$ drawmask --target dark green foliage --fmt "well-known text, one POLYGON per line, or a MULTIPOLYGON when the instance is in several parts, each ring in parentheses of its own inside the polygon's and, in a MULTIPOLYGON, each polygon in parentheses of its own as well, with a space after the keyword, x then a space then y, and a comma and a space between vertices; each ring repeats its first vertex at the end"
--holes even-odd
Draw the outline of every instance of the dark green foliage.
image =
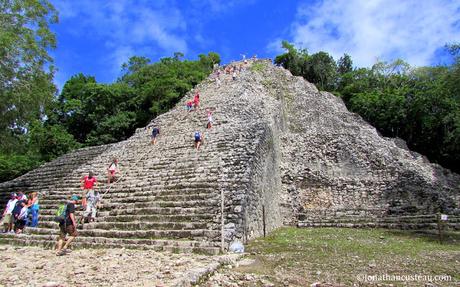
POLYGON ((316 84, 318 88, 333 92, 342 98, 350 110, 359 114, 367 121, 376 127, 384 136, 399 137, 407 141, 410 148, 425 155, 431 160, 459 172, 460 159, 460 62, 458 55, 460 50, 458 44, 448 45, 449 52, 457 56, 455 63, 448 67, 424 67, 413 69, 402 60, 397 60, 391 63, 377 62, 371 69, 365 68, 353 69, 351 57, 345 54, 335 66, 332 59, 327 53, 321 52, 309 56, 305 50, 298 50, 288 43, 282 43, 287 53, 276 57, 275 63, 287 68, 295 75, 301 75, 309 81, 316 84))
POLYGON ((1 139, 11 136, 11 130, 16 130, 12 133, 21 133, 30 120, 38 119, 41 115, 41 109, 51 101, 55 88, 52 82, 53 70, 52 59, 48 53, 48 49, 55 47, 55 35, 49 30, 49 25, 57 22, 57 13, 49 2, 45 0, 37 1, 23 1, 1 0, 0 5, 0 134, 1 139))
POLYGON ((293 75, 298 76, 304 76, 304 71, 307 67, 307 61, 309 57, 307 50, 298 50, 291 44, 286 41, 282 41, 282 46, 287 52, 281 55, 276 56, 275 61, 274 59, 275 64, 282 66, 290 71, 293 75))
POLYGON ((344 56, 339 59, 337 63, 337 71, 340 75, 344 75, 345 74, 353 71, 353 63, 351 58, 348 54, 344 54, 344 56))
POLYGON ((324 52, 320 52, 310 55, 309 55, 306 49, 300 50, 296 49, 293 45, 283 40, 282 44, 283 48, 287 50, 287 52, 278 56, 274 59, 275 64, 280 65, 291 71, 292 74, 296 76, 302 76, 310 82, 316 84, 320 89, 327 90, 334 90, 336 82, 337 66, 332 56, 324 52))
POLYGON ((51 103, 56 89, 52 81, 54 70, 53 61, 49 54, 50 49, 55 48, 56 42, 55 35, 50 31, 50 26, 58 21, 56 11, 49 1, 43 0, 32 1, 18 0, 1 0, 0 5, 0 142, 0 181, 15 177, 39 165, 42 161, 42 157, 30 149, 30 140, 28 131, 32 122, 41 120, 44 116, 44 112, 51 103))
POLYGON ((60 124, 80 143, 86 145, 96 145, 115 142, 128 138, 136 128, 143 127, 154 117, 169 110, 191 89, 205 78, 212 70, 213 65, 220 62, 220 58, 218 54, 212 52, 207 55, 199 55, 199 61, 182 60, 183 54, 175 52, 174 57, 163 58, 159 62, 151 64, 149 58, 133 56, 122 67, 124 74, 115 84, 98 84, 94 78, 80 74, 73 76, 64 86, 49 120, 50 123, 60 124))
POLYGON ((310 56, 306 62, 306 66, 303 73, 304 78, 311 82, 316 84, 320 90, 334 90, 336 82, 337 74, 337 66, 332 56, 325 52, 319 52, 310 56))
POLYGON ((68 133, 62 125, 48 125, 37 121, 32 124, 29 133, 30 143, 29 152, 34 152, 34 154, 39 155, 41 161, 49 161, 72 150, 81 146, 81 145, 76 142, 73 136, 68 133))
POLYGON ((3 181, 17 177, 21 175, 34 168, 38 167, 42 163, 39 159, 32 155, 28 154, 10 154, 0 153, 0 181, 3 181))

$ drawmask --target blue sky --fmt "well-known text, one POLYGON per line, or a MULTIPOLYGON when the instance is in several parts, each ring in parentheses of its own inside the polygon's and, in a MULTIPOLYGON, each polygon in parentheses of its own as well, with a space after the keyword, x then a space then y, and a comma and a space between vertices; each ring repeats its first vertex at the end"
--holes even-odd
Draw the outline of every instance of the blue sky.
POLYGON ((313 0, 307 1, 253 0, 181 0, 114 0, 110 1, 94 0, 50 0, 59 11, 60 23, 51 27, 57 36, 58 48, 52 52, 58 71, 54 79, 59 88, 74 74, 81 73, 95 76, 98 82, 112 83, 120 74, 121 66, 131 56, 145 56, 156 62, 160 58, 170 56, 177 51, 183 52, 188 59, 196 59, 198 54, 213 51, 219 53, 224 63, 241 58, 241 54, 269 58, 273 58, 282 52, 280 45, 281 40, 287 40, 313 53, 321 50, 331 53, 337 60, 344 52, 351 55, 355 66, 370 66, 378 60, 404 59, 414 66, 442 64, 449 60, 442 48, 447 43, 460 42, 460 0, 313 0))

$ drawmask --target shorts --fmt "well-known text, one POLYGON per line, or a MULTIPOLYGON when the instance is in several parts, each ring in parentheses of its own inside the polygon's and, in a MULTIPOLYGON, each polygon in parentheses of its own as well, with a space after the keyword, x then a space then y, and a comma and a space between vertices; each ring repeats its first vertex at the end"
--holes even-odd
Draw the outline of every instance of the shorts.
POLYGON ((26 221, 23 219, 18 219, 17 221, 16 219, 15 225, 15 229, 24 229, 25 225, 26 225, 26 221))
POLYGON ((195 143, 201 142, 201 139, 199 139, 195 138, 195 143))
POLYGON ((152 134, 151 137, 152 139, 156 138, 158 134, 152 134))
POLYGON ((65 240, 66 236, 66 234, 69 234, 69 236, 73 236, 74 237, 78 236, 78 233, 75 226, 71 224, 65 227, 65 229, 64 230, 64 226, 60 226, 60 231, 59 238, 63 240, 65 240))
POLYGON ((2 221, 2 224, 9 224, 13 223, 13 218, 12 214, 5 214, 2 221))
POLYGON ((84 213, 84 217, 88 217, 91 213, 91 217, 94 218, 96 217, 97 211, 97 210, 96 206, 92 205, 93 204, 88 204, 84 213))
POLYGON ((115 170, 109 170, 110 174, 113 176, 115 174, 115 170))

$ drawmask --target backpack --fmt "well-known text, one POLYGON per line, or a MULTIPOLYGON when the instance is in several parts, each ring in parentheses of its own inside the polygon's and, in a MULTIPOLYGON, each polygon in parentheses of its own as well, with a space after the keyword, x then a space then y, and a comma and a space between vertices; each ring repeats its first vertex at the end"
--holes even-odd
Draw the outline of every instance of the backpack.
POLYGON ((65 204, 61 204, 60 206, 59 204, 57 211, 55 213, 56 217, 55 215, 54 221, 59 223, 60 224, 64 224, 66 220, 66 213, 67 205, 65 204))
POLYGON ((195 140, 199 141, 197 140, 200 140, 200 133, 199 132, 195 132, 195 136, 194 134, 195 140))
POLYGON ((22 208, 22 205, 23 201, 17 201, 14 208, 12 212, 13 218, 17 219, 18 218, 22 208))

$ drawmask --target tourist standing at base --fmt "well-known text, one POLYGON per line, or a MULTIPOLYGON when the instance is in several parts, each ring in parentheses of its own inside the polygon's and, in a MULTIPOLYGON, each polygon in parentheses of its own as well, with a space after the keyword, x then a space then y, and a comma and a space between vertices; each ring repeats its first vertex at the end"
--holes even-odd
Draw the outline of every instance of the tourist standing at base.
POLYGON ((36 227, 38 226, 39 208, 39 202, 38 193, 36 192, 32 192, 30 196, 29 203, 28 201, 29 213, 31 214, 31 218, 32 217, 30 222, 28 222, 28 226, 32 227, 36 227))
POLYGON ((14 225, 15 233, 18 234, 22 233, 25 227, 27 222, 28 210, 27 201, 23 200, 19 200, 16 204, 16 206, 14 210, 13 209, 14 225))
POLYGON ((28 199, 26 195, 25 195, 23 191, 18 191, 17 195, 17 199, 20 201, 27 201, 28 199))
POLYGON ((12 214, 14 209, 17 202, 17 196, 15 193, 11 193, 10 198, 10 199, 7 203, 6 207, 2 215, 2 224, 4 228, 3 232, 5 233, 9 232, 10 233, 14 233, 13 228, 13 222, 14 224, 13 216, 12 214))
POLYGON ((57 242, 56 247, 57 245, 56 255, 60 256, 65 254, 69 252, 68 248, 74 239, 78 236, 75 213, 75 206, 81 198, 76 195, 72 195, 69 200, 66 204, 65 209, 64 222, 59 223, 60 233, 57 242), (66 238, 67 234, 70 237, 66 238))
POLYGON ((84 210, 86 207, 86 194, 88 190, 91 190, 95 188, 96 186, 97 180, 92 171, 90 171, 88 175, 83 177, 81 180, 82 185, 81 188, 82 189, 83 189, 82 203, 84 210))

